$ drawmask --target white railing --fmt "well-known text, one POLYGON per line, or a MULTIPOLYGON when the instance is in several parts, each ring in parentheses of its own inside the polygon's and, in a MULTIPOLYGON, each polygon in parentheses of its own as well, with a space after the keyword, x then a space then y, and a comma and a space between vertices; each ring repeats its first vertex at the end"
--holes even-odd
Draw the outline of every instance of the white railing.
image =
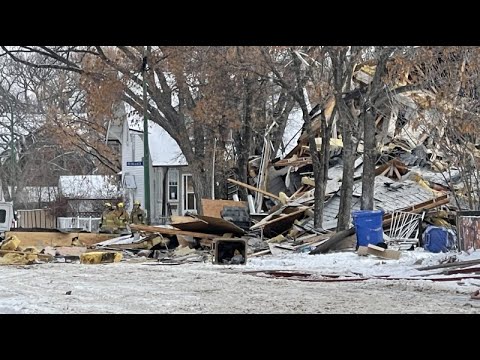
POLYGON ((84 230, 91 232, 96 232, 99 230, 99 226, 101 218, 84 217, 80 217, 57 217, 57 228, 81 228, 84 230))

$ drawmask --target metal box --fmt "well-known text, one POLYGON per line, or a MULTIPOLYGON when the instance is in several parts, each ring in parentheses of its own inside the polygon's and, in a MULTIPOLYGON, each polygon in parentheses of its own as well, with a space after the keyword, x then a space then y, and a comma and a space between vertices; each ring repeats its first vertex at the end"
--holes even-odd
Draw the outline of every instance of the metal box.
POLYGON ((247 240, 239 238, 214 238, 212 244, 212 249, 214 254, 213 259, 213 264, 232 265, 245 265, 247 260, 247 240))

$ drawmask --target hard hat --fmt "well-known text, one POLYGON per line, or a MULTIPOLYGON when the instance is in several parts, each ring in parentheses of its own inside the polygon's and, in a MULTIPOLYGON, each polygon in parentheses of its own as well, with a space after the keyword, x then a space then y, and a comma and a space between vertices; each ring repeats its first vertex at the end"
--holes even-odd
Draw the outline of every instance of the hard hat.
POLYGON ((106 207, 111 207, 111 203, 106 202, 104 205, 106 207))
POLYGON ((140 205, 141 204, 139 200, 135 200, 137 201, 134 201, 134 205, 140 205))
POLYGON ((117 207, 121 208, 125 206, 124 205, 122 202, 119 202, 117 205, 117 207))

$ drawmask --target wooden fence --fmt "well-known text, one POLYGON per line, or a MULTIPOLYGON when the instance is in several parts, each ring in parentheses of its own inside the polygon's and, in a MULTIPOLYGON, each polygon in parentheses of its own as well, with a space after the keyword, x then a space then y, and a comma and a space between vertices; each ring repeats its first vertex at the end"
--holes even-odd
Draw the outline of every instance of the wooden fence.
POLYGON ((40 228, 51 229, 56 228, 56 219, 48 210, 42 209, 36 209, 32 210, 17 210, 17 228, 40 228))

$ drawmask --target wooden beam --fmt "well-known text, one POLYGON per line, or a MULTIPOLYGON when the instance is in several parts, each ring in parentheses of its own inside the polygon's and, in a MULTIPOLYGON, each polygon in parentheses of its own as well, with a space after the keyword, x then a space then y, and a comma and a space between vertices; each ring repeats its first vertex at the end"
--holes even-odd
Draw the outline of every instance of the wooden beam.
POLYGON ((218 236, 218 234, 212 234, 192 232, 173 229, 143 225, 137 224, 131 224, 130 227, 134 230, 149 232, 153 233, 157 233, 169 235, 183 235, 195 237, 199 238, 210 239, 218 236))
POLYGON ((117 234, 108 234, 86 233, 81 233, 75 232, 69 233, 55 232, 13 231, 6 232, 6 237, 14 235, 20 240, 20 244, 22 247, 29 246, 33 246, 41 248, 48 246, 72 246, 72 242, 76 238, 85 245, 92 245, 105 240, 120 236, 117 234))
POLYGON ((283 214, 279 214, 278 213, 279 217, 271 220, 263 221, 264 219, 258 223, 250 227, 251 230, 253 230, 276 222, 295 215, 305 212, 305 211, 310 208, 306 207, 302 207, 301 209, 291 212, 293 213, 283 214))
POLYGON ((348 236, 355 234, 355 228, 353 227, 346 230, 341 231, 334 234, 326 241, 317 247, 308 254, 319 254, 328 252, 331 247, 344 239, 348 236))
POLYGON ((477 260, 472 260, 456 262, 429 266, 416 268, 416 270, 431 270, 444 268, 455 267, 465 267, 473 265, 480 264, 480 259, 475 259, 477 260))
POLYGON ((262 190, 248 184, 232 179, 228 178, 227 181, 246 188, 263 194, 264 195, 277 200, 280 201, 281 201, 279 197, 266 191, 262 190))

